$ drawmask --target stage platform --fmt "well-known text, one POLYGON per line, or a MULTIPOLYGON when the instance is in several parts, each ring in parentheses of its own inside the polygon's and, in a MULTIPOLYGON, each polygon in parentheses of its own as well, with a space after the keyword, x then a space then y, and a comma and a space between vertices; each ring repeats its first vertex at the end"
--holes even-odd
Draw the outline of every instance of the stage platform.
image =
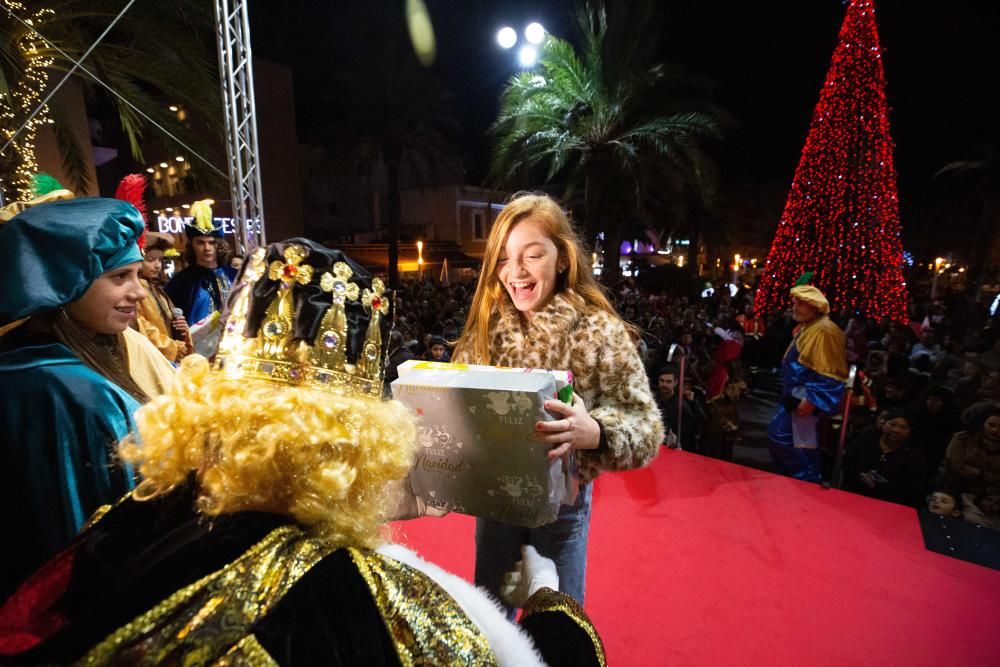
MULTIPOLYGON (((688 453, 665 449, 652 466, 644 470, 604 475, 597 481, 591 530, 586 607, 605 641, 610 665, 1000 665, 1000 572, 925 550, 915 510, 688 453)), ((455 514, 439 519, 428 518, 397 524, 397 539, 430 560, 471 581, 473 569, 473 519, 455 514)))

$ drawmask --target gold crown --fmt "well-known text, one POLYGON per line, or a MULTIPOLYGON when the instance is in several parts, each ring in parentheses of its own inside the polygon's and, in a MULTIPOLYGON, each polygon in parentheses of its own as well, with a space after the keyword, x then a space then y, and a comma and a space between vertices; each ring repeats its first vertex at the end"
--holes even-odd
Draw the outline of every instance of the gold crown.
POLYGON ((303 239, 259 248, 252 255, 236 288, 231 310, 218 350, 216 369, 228 376, 252 378, 378 398, 382 396, 382 329, 388 326, 391 296, 380 279, 371 277, 370 289, 358 284, 368 282, 366 276, 360 276, 344 261, 333 261, 342 257, 339 252, 314 245, 303 239), (277 293, 267 305, 258 326, 249 328, 253 336, 245 336, 252 314, 257 282, 264 280, 265 288, 277 286, 277 293), (296 334, 296 307, 310 310, 305 319, 322 315, 319 325, 306 337, 296 334), (364 330, 363 344, 351 354, 349 336, 357 337, 364 330), (316 266, 302 262, 312 254, 320 261, 316 266), (266 260, 268 254, 279 259, 266 260), (308 299, 301 292, 307 289, 308 299), (329 264, 328 269, 316 268, 329 264))

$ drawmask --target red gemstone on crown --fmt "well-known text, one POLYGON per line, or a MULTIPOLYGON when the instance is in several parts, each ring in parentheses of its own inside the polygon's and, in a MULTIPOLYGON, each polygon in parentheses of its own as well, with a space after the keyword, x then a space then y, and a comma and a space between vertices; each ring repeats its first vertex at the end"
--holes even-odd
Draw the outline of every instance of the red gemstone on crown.
POLYGON ((291 279, 296 277, 298 271, 296 266, 289 264, 284 266, 283 271, 283 277, 291 279))
POLYGON ((380 298, 377 296, 373 296, 371 300, 371 307, 374 309, 380 309, 382 303, 380 298))

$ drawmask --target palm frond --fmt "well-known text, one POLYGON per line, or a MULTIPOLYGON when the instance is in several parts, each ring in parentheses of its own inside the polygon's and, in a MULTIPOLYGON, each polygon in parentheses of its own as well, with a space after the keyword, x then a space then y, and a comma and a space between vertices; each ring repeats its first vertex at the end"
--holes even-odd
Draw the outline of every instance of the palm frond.
POLYGON ((57 147, 61 156, 63 169, 71 181, 73 190, 77 192, 89 192, 91 183, 88 156, 72 130, 72 126, 68 116, 63 108, 57 103, 49 103, 49 114, 53 121, 52 126, 57 147))

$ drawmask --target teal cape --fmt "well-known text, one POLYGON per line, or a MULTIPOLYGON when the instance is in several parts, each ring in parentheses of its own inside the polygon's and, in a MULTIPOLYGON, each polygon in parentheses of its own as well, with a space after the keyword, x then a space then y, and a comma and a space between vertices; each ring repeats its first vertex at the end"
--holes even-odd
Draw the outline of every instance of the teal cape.
POLYGON ((15 331, 0 338, 0 475, 0 496, 7 544, 5 565, 0 576, 0 599, 6 599, 27 575, 71 542, 92 513, 102 505, 113 503, 134 486, 133 470, 114 461, 116 443, 133 429, 132 414, 141 404, 123 390, 85 365, 65 346, 45 335, 15 331))

